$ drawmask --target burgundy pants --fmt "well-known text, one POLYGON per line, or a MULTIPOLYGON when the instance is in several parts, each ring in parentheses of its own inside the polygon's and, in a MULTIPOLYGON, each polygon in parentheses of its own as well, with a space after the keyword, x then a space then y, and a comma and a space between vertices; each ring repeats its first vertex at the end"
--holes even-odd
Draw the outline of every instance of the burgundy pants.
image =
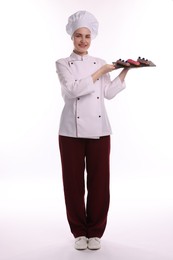
POLYGON ((73 237, 84 236, 89 237, 101 237, 103 234, 106 226, 109 203, 109 166, 110 144, 110 136, 106 136, 99 139, 71 138, 71 137, 59 136, 59 142, 62 166, 63 180, 66 207, 67 217, 73 237), (87 188, 86 204, 85 201, 85 187, 87 188))

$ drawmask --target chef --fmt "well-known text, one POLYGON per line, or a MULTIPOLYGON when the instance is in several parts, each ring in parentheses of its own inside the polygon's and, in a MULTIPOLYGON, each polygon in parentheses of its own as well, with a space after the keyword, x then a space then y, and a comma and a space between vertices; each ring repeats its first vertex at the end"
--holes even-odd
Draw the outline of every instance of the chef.
POLYGON ((59 143, 62 167, 63 180, 67 217, 71 231, 75 239, 75 248, 79 250, 89 249, 92 250, 100 249, 101 245, 101 239, 106 227, 110 196, 109 186, 110 166, 110 136, 112 132, 109 120, 104 103, 104 99, 112 99, 121 91, 125 88, 125 84, 124 80, 129 69, 123 69, 115 79, 111 80, 109 73, 116 69, 116 65, 108 64, 103 60, 99 58, 90 56, 88 50, 93 39, 97 36, 98 30, 98 22, 94 15, 85 10, 81 10, 71 15, 68 19, 66 30, 71 37, 74 46, 73 51, 69 57, 60 59, 56 61, 56 69, 60 82, 62 94, 64 101, 64 107, 61 115, 59 131, 59 143), (87 195, 85 192, 85 185, 87 188, 87 195), (86 196, 86 204, 85 201, 85 194, 86 196))

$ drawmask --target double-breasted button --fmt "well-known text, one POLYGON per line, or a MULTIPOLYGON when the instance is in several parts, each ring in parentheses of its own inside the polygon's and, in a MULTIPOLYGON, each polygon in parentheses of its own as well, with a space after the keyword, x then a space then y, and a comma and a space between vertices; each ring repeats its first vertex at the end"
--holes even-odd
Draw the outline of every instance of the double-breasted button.
POLYGON ((101 115, 99 115, 99 118, 101 118, 101 115))
POLYGON ((78 100, 80 100, 79 96, 77 99, 78 100))
POLYGON ((99 97, 96 98, 99 99, 99 97))
POLYGON ((77 120, 78 119, 81 117, 77 116, 77 120))
POLYGON ((96 64, 96 62, 93 63, 96 64))
POLYGON ((70 63, 73 64, 73 62, 70 63))

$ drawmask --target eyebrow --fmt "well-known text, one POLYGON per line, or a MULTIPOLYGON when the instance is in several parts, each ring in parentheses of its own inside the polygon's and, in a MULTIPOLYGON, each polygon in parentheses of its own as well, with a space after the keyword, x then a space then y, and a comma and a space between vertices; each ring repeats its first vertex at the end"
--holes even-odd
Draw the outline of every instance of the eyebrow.
POLYGON ((83 36, 81 35, 87 36, 91 36, 91 34, 87 34, 75 33, 75 35, 76 35, 83 36))

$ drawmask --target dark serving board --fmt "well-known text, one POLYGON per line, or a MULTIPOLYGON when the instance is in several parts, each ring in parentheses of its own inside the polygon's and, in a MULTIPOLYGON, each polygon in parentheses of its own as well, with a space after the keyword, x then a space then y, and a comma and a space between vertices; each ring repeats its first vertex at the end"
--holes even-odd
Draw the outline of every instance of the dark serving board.
POLYGON ((138 59, 137 60, 129 59, 125 61, 125 60, 120 59, 115 62, 112 62, 112 64, 116 66, 116 69, 121 68, 133 68, 137 67, 135 68, 142 67, 154 67, 156 66, 153 62, 149 60, 144 58, 138 57, 138 59))

